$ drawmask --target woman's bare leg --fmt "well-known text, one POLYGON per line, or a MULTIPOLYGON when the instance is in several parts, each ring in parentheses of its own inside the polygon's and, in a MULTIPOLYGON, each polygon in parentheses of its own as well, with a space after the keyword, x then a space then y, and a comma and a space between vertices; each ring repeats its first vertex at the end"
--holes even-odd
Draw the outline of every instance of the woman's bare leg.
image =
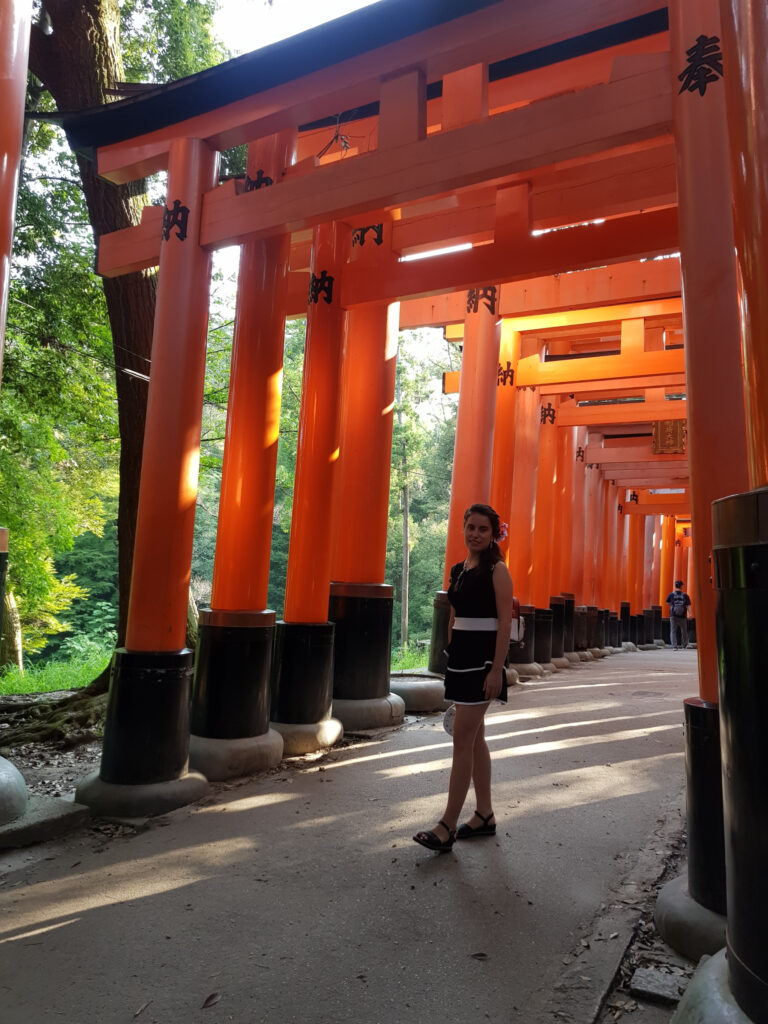
MULTIPOLYGON (((443 818, 451 830, 456 828, 473 776, 475 743, 478 731, 482 731, 483 718, 488 705, 484 703, 476 705, 456 705, 456 715, 453 728, 453 756, 446 809, 443 818)), ((433 830, 440 840, 448 838, 445 826, 437 825, 433 830)), ((490 789, 490 763, 488 769, 488 786, 490 789)))
MULTIPOLYGON (((493 811, 491 793, 491 761, 490 752, 485 738, 484 723, 483 718, 477 731, 473 749, 472 778, 475 794, 477 812, 485 818, 492 817, 493 811)), ((475 813, 468 823, 472 828, 480 827, 483 823, 475 813)))

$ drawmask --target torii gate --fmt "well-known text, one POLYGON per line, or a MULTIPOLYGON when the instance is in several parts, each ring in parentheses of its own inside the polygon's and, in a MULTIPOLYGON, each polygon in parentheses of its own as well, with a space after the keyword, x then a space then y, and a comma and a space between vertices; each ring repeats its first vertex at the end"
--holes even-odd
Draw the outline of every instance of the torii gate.
MULTIPOLYGON (((286 603, 273 678, 272 717, 287 742, 327 744, 338 728, 330 717, 333 626, 327 619, 332 579, 356 623, 382 625, 389 599, 382 573, 395 303, 463 292, 465 346, 455 464, 467 473, 452 492, 449 552, 463 503, 505 492, 504 458, 515 458, 509 515, 544 497, 522 469, 557 464, 556 427, 533 439, 493 431, 510 404, 496 401, 499 302, 522 287, 527 296, 508 315, 553 311, 551 301, 539 305, 520 282, 545 278, 544 292, 582 292, 577 307, 616 303, 617 296, 585 294, 588 267, 606 289, 605 266, 627 264, 625 302, 642 299, 636 261, 681 250, 690 471, 701 692, 685 709, 705 730, 717 730, 714 591, 710 585, 711 503, 731 493, 715 519, 726 698, 743 653, 728 614, 740 602, 736 590, 760 584, 735 569, 744 550, 760 569, 765 538, 757 511, 768 476, 768 429, 762 399, 767 194, 764 180, 766 69, 751 57, 768 49, 766 9, 738 0, 723 4, 722 31, 716 0, 679 0, 668 9, 651 0, 574 4, 569 0, 427 0, 419 5, 390 0, 334 24, 145 95, 63 119, 77 146, 94 151, 100 173, 118 183, 167 170, 167 206, 148 210, 140 227, 100 239, 99 270, 106 275, 159 265, 159 286, 127 647, 115 657, 101 776, 79 787, 79 797, 102 809, 160 810, 195 798, 205 781, 187 770, 190 655, 183 647, 200 424, 210 252, 225 245, 243 245, 214 593, 203 634, 192 723, 212 772, 243 765, 267 729, 265 707, 272 620, 263 603, 282 318, 309 292, 306 362, 286 603), (216 151, 249 143, 247 180, 217 185, 216 151), (472 249, 415 265, 400 262, 401 255, 461 240, 472 249), (720 39, 738 72, 727 76, 730 130, 726 121, 720 39), (743 412, 740 340, 744 342, 748 422, 743 412), (362 138, 328 150, 357 121, 362 138), (334 492, 343 495, 344 526, 332 514, 334 492), (734 169, 735 235, 730 206, 729 150, 734 169), (725 400, 729 415, 717 420, 711 410, 725 400), (361 400, 361 365, 369 391, 361 400)), ((763 883, 737 828, 727 835, 737 869, 729 878, 729 976, 740 1005, 757 1020, 765 1020, 767 964, 764 914, 755 925, 749 900, 763 883)), ((743 705, 726 702, 725 756, 734 759, 725 798, 763 840, 768 827, 755 811, 763 771, 731 745, 745 718, 743 705)), ((717 800, 717 776, 698 762, 689 787, 689 811, 717 800)), ((718 872, 688 872, 693 899, 718 904, 718 872)), ((551 408, 586 438, 584 414, 552 390, 551 408)), ((693 834, 692 862, 717 843, 693 834)), ((514 423, 541 384, 517 394, 514 423)), ((764 699, 756 688, 746 718, 761 719, 764 699)), ((362 700, 387 701, 377 678, 362 700)), ((647 364, 660 352, 626 341, 647 364)), ((533 531, 533 565, 543 538, 533 531)), ((513 353, 518 331, 503 339, 513 353)))

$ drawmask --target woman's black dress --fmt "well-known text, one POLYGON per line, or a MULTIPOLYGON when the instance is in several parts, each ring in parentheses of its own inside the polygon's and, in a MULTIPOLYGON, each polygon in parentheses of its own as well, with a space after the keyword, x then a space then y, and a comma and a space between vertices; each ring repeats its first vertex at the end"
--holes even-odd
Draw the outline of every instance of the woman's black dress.
MULTIPOLYGON (((464 562, 452 566, 447 597, 453 608, 455 619, 451 640, 446 649, 448 660, 445 678, 445 698, 457 704, 489 703, 483 691, 485 678, 494 658, 498 631, 497 625, 490 629, 490 620, 497 620, 497 609, 492 577, 493 569, 482 566, 464 570, 464 562)), ((497 699, 507 702, 506 674, 502 670, 502 689, 497 699)))

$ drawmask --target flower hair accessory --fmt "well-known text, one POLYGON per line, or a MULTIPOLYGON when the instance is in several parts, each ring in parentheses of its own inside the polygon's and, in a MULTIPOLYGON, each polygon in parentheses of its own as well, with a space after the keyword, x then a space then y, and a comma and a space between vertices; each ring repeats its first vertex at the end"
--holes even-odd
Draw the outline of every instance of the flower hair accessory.
POLYGON ((496 538, 497 542, 502 542, 507 539, 508 535, 508 524, 505 522, 501 522, 498 536, 496 538))

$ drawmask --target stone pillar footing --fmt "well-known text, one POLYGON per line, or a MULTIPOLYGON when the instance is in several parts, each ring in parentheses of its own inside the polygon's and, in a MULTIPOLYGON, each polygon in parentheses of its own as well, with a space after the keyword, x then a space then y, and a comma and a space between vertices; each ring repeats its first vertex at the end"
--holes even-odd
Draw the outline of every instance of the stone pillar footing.
POLYGON ((755 1024, 739 1006, 731 990, 725 948, 703 961, 697 969, 672 1018, 672 1024, 755 1024))
POLYGON ((261 735, 230 739, 221 739, 199 736, 192 734, 190 738, 190 766, 201 773, 211 781, 218 781, 250 775, 267 770, 279 764, 283 755, 283 739, 278 731, 270 729, 261 735))
POLYGON ((726 917, 708 909, 694 900, 689 894, 687 873, 671 880, 664 885, 658 894, 654 914, 654 922, 657 930, 667 944, 690 960, 697 961, 704 955, 711 955, 724 947, 726 942, 726 917))
POLYGON ((187 771, 178 778, 167 781, 145 784, 121 784, 105 782, 96 771, 82 779, 76 789, 75 801, 88 807, 94 816, 109 817, 146 817, 165 813, 198 800, 207 794, 209 787, 208 780, 197 771, 187 771))
POLYGON ((402 725, 406 707, 404 699, 395 693, 390 693, 386 697, 358 699, 333 698, 332 713, 343 725, 345 732, 350 732, 402 725))
POLYGON ((328 718, 315 723, 271 722, 271 728, 279 733, 283 739, 283 756, 298 756, 323 750, 331 747, 341 739, 344 729, 342 723, 334 718, 328 718))
POLYGON ((569 662, 570 664, 575 665, 580 663, 582 659, 580 657, 579 653, 575 651, 565 651, 565 657, 569 662))
POLYGON ((552 662, 553 666, 558 669, 567 669, 571 667, 571 661, 565 656, 560 656, 558 657, 553 657, 552 662))
POLYGON ((423 677, 419 678, 413 677, 404 678, 395 676, 390 680, 391 693, 398 695, 404 701, 406 712, 417 713, 426 713, 442 710, 445 702, 445 691, 443 678, 439 676, 423 677))

